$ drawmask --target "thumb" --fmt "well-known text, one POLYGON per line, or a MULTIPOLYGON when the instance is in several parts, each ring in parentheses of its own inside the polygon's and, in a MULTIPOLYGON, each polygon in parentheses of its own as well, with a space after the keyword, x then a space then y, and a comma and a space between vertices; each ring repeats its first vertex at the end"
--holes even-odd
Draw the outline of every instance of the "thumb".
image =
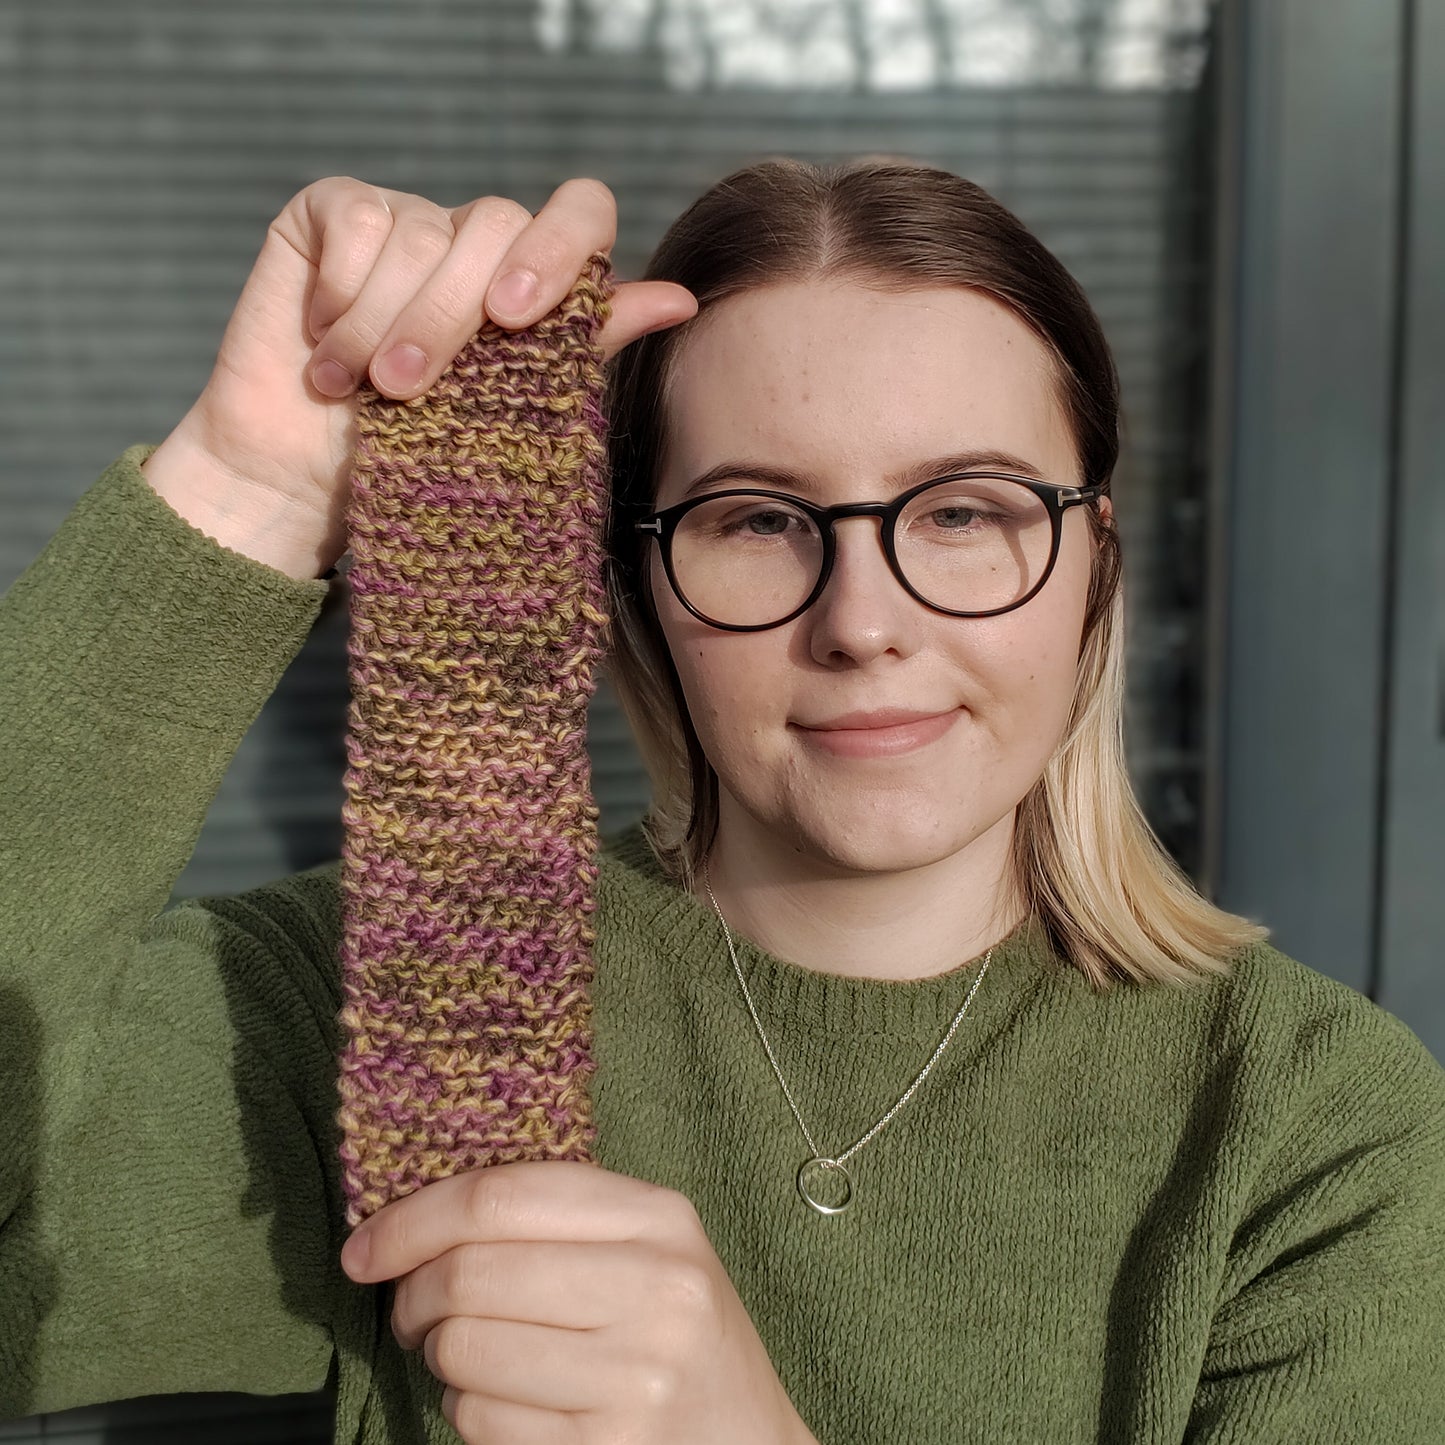
POLYGON ((619 283, 611 299, 611 314, 598 336, 605 360, 610 358, 641 335, 686 321, 695 315, 698 309, 697 299, 687 289, 675 283, 662 281, 640 281, 619 283))

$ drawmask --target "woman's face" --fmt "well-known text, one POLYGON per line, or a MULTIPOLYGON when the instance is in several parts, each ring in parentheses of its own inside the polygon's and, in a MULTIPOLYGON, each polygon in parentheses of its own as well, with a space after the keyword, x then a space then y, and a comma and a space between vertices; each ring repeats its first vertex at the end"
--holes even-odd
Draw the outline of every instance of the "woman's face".
MULTIPOLYGON (((652 547, 652 594, 701 744, 720 780, 723 833, 740 831, 761 846, 766 839, 848 871, 898 872, 942 861, 996 828, 1011 834, 1013 810, 1041 773, 1064 730, 1072 695, 1090 569, 1091 539, 1082 507, 1066 511, 1058 561, 1044 589, 1019 609, 986 619, 961 619, 934 613, 906 593, 888 570, 875 518, 844 519, 836 526, 836 560, 826 589, 810 609, 786 625, 755 633, 726 633, 697 620, 678 603, 652 547), (848 749, 842 733, 817 731, 817 724, 883 708, 952 715, 931 739, 902 751, 848 749)), ((660 509, 681 499, 694 478, 722 463, 764 465, 798 475, 785 489, 824 504, 891 500, 906 468, 966 452, 1010 454, 1051 484, 1080 485, 1072 436, 1056 397, 1048 353, 1027 327, 998 302, 958 286, 888 294, 841 282, 770 286, 720 303, 682 346, 669 405, 670 440, 656 502, 660 509)), ((717 486, 771 485, 738 477, 717 486)))

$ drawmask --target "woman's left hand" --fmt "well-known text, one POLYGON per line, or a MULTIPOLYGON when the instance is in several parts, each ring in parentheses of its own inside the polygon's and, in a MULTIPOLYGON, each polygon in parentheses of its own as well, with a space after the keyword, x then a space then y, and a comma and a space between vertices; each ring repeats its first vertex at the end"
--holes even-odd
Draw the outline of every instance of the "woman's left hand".
POLYGON ((682 1193, 582 1162, 552 1160, 491 1165, 436 1181, 384 1207, 355 1230, 342 1252, 342 1267, 358 1283, 397 1278, 391 1329, 404 1349, 423 1347, 428 1368, 446 1385, 442 1412, 468 1445, 505 1441, 512 1445, 577 1445, 616 1440, 661 1445, 817 1445, 789 1398, 690 1201, 682 1193))

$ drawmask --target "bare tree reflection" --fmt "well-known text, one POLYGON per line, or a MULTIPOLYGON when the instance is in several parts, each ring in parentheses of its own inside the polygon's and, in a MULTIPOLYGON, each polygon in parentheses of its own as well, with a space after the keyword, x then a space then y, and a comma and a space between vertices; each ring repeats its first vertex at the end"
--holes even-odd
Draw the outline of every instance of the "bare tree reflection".
POLYGON ((538 0, 537 33, 547 48, 629 50, 663 55, 669 82, 679 88, 710 89, 733 85, 814 89, 928 89, 940 86, 1046 84, 1129 89, 1193 86, 1203 62, 1211 0, 538 0))

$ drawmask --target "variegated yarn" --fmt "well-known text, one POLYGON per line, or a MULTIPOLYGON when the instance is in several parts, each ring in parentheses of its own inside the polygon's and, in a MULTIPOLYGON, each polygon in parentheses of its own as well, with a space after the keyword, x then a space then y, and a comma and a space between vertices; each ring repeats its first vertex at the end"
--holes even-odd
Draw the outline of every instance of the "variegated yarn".
POLYGON ((598 813, 591 792, 585 728, 606 617, 601 562, 606 487, 600 332, 615 284, 605 254, 596 254, 562 304, 528 329, 510 333, 489 322, 424 397, 397 403, 364 389, 349 511, 350 674, 342 881, 343 1048, 339 1077, 343 1178, 350 1226, 425 1184, 476 1166, 526 1159, 588 1159, 595 1136, 588 1083, 593 1071, 591 1001, 598 813))

